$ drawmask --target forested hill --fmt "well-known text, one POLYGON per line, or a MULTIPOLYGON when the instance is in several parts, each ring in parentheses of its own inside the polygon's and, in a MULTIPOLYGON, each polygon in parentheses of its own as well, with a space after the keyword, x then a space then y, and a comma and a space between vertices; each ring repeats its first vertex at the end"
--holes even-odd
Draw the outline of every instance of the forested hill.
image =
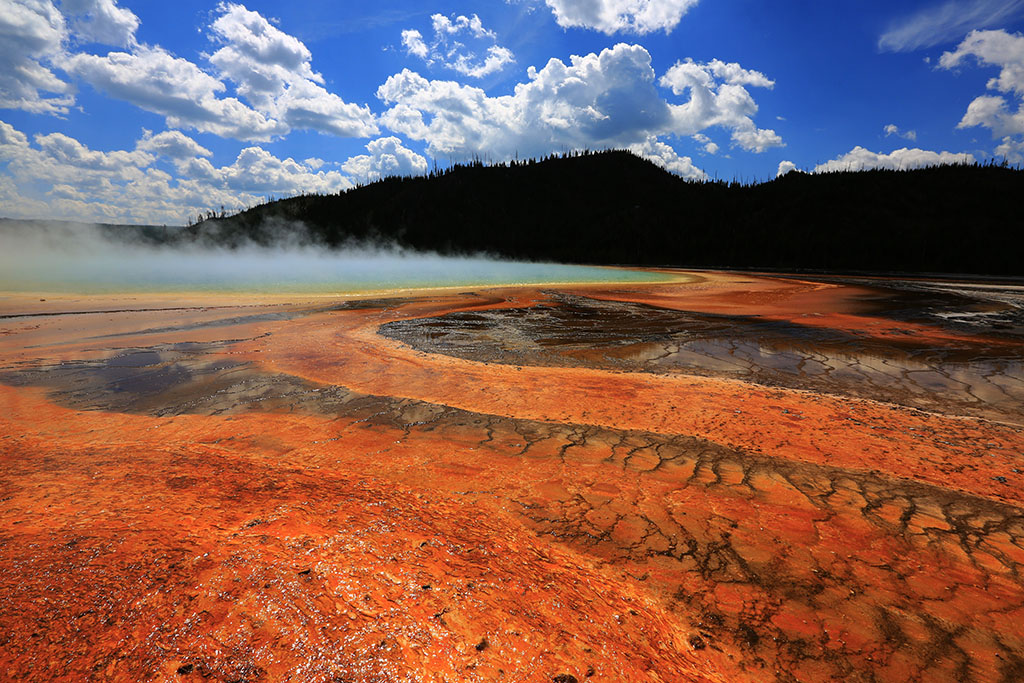
POLYGON ((452 253, 485 252, 509 257, 581 263, 1024 275, 1024 171, 998 166, 949 166, 907 171, 865 171, 814 175, 794 172, 766 183, 687 182, 628 152, 605 152, 494 166, 471 164, 428 177, 387 179, 336 195, 308 195, 268 203, 228 218, 208 220, 185 230, 200 241, 234 245, 249 240, 270 243, 302 223, 314 239, 335 247, 350 240, 379 239, 414 248, 452 253))

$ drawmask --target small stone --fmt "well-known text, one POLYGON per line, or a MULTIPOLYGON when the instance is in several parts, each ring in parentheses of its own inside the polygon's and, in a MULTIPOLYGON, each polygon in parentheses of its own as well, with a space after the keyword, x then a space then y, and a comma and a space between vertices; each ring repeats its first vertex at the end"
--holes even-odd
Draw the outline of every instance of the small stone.
POLYGON ((689 638, 689 643, 694 650, 703 650, 706 646, 705 640, 698 635, 691 635, 689 638))
POLYGON ((181 675, 187 675, 191 673, 194 669, 194 664, 186 664, 177 668, 177 673, 181 675))
POLYGON ((484 651, 488 646, 488 642, 486 638, 482 638, 479 643, 475 645, 475 649, 480 652, 484 651))
POLYGON ((553 683, 578 683, 578 679, 574 676, 566 673, 562 673, 557 675, 552 678, 553 683))

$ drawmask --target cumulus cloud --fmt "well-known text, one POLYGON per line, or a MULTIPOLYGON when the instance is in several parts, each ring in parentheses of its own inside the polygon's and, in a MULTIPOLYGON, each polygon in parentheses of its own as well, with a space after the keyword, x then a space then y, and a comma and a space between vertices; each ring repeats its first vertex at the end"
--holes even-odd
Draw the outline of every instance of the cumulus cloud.
POLYGON ((211 151, 203 147, 193 139, 176 130, 162 132, 154 136, 151 131, 145 131, 143 139, 138 142, 137 149, 177 161, 182 161, 192 159, 196 157, 207 157, 212 155, 211 151))
POLYGON ((429 58, 430 54, 430 49, 426 44, 420 31, 413 29, 403 30, 401 36, 403 45, 406 49, 408 54, 413 55, 425 60, 429 58))
POLYGON ((0 121, 0 159, 6 163, 7 173, 0 177, 0 194, 4 199, 4 213, 10 217, 61 218, 107 222, 181 224, 187 216, 225 208, 233 210, 256 204, 269 195, 286 196, 309 192, 335 192, 352 187, 352 182, 339 171, 323 171, 290 158, 281 159, 257 146, 245 147, 231 164, 215 167, 208 158, 210 152, 179 131, 167 131, 154 135, 147 131, 132 150, 97 151, 64 134, 56 133, 35 136, 32 140, 6 122, 0 121), (161 157, 173 163, 177 177, 156 166, 161 157))
POLYGON ((309 129, 344 137, 365 137, 379 132, 368 107, 347 103, 341 98, 325 89, 323 77, 312 69, 312 54, 301 41, 275 27, 261 15, 238 4, 222 3, 217 7, 221 15, 212 23, 213 38, 223 45, 208 58, 220 75, 235 83, 239 94, 244 97, 259 111, 278 120, 287 128, 309 129))
MULTIPOLYGON (((115 51, 103 56, 85 53, 71 55, 62 62, 63 69, 109 95, 166 117, 169 128, 188 128, 243 140, 263 141, 286 134, 294 129, 307 129, 344 137, 366 137, 379 132, 369 107, 347 103, 323 87, 323 77, 312 69, 310 52, 301 41, 279 30, 257 13, 235 3, 218 5, 219 16, 211 26, 212 36, 221 47, 208 58, 215 74, 158 46, 132 46, 131 51, 115 51), (227 81, 234 84, 237 97, 228 95, 227 81)), ((105 5, 98 0, 80 4, 105 5)))
POLYGON ((957 127, 964 128, 979 126, 989 128, 993 136, 1002 139, 1002 144, 997 147, 996 152, 1011 161, 1020 161, 1020 150, 1024 140, 1024 36, 1000 30, 988 31, 972 31, 958 46, 954 51, 944 53, 938 62, 941 68, 954 69, 972 57, 981 65, 1000 67, 999 75, 989 80, 986 87, 1005 95, 979 95, 970 104, 957 127))
POLYGON ((878 48, 885 51, 911 51, 957 40, 972 30, 990 28, 1013 20, 1024 15, 1024 0, 949 0, 943 4, 929 7, 897 21, 879 38, 878 48))
POLYGON ((713 141, 712 141, 710 137, 701 133, 697 133, 692 136, 693 140, 702 146, 703 151, 708 154, 716 154, 719 150, 719 145, 713 141))
POLYGON ((717 126, 730 130, 733 142, 747 151, 762 152, 771 147, 784 146, 781 138, 773 129, 758 129, 751 118, 756 114, 758 107, 746 86, 772 88, 775 83, 759 72, 745 69, 736 63, 726 63, 716 59, 704 64, 687 59, 674 65, 659 81, 662 86, 670 88, 674 94, 681 95, 689 91, 691 99, 682 106, 672 106, 673 128, 679 133, 692 135, 706 128, 717 126))
POLYGON ((698 0, 545 0, 546 4, 551 8, 558 24, 566 29, 571 27, 593 29, 609 35, 620 32, 626 33, 645 34, 662 30, 668 33, 677 26, 683 16, 689 9, 697 4, 698 0))
POLYGON ((1012 163, 1024 163, 1024 139, 1009 137, 1005 137, 1000 145, 995 148, 995 154, 1002 157, 1012 163))
POLYGON ((0 0, 0 65, 0 108, 25 110, 34 113, 65 114, 74 103, 73 88, 51 71, 52 61, 62 56, 68 32, 64 18, 50 0, 0 0))
POLYGON ((687 156, 679 156, 675 149, 663 142, 658 141, 656 137, 649 137, 642 143, 631 145, 629 149, 636 154, 651 161, 662 168, 684 178, 695 180, 705 180, 708 176, 704 171, 694 165, 691 158, 687 156))
POLYGON ((1001 70, 999 76, 988 81, 987 88, 1006 93, 1013 93, 1019 96, 1024 94, 1024 37, 1020 34, 1011 34, 1002 29, 992 31, 972 31, 959 45, 954 51, 944 53, 940 59, 940 67, 948 69, 956 67, 969 57, 973 56, 983 65, 999 66, 1001 70))
POLYGON ((425 158, 404 146, 399 138, 392 136, 373 140, 365 146, 370 154, 354 156, 342 164, 342 169, 351 177, 362 182, 369 182, 383 177, 421 175, 427 172, 428 164, 425 158))
POLYGON ((470 17, 461 15, 449 17, 439 13, 431 16, 433 37, 428 45, 420 31, 413 29, 402 31, 402 43, 408 54, 424 60, 428 66, 439 65, 469 77, 480 78, 497 72, 515 61, 511 50, 496 43, 497 35, 484 27, 479 17, 475 14, 470 17), (472 48, 466 43, 473 43, 472 48))
POLYGON ((376 94, 390 108, 380 117, 383 125, 414 140, 426 141, 431 156, 459 158, 490 156, 501 159, 515 156, 538 156, 561 149, 628 147, 662 135, 692 136, 714 125, 730 131, 735 145, 756 152, 783 144, 774 131, 758 129, 751 120, 758 109, 746 86, 770 87, 772 82, 758 72, 743 70, 738 64, 685 62, 677 64, 658 82, 649 55, 643 46, 620 44, 599 53, 572 57, 569 64, 553 58, 542 69, 528 68, 528 82, 516 84, 512 95, 491 97, 482 89, 451 81, 429 80, 407 69, 388 78, 376 94), (682 104, 669 103, 659 91, 658 84, 680 95, 689 94, 690 100, 682 104))
POLYGON ((788 160, 784 160, 779 163, 776 177, 780 177, 796 170, 797 168, 796 164, 788 160))
POLYGON ((313 173, 308 166, 291 158, 280 159, 264 149, 255 146, 243 149, 232 164, 215 170, 216 185, 234 191, 258 195, 273 194, 279 196, 295 195, 305 192, 335 192, 352 186, 351 182, 336 171, 320 171, 313 173))
POLYGON ((140 24, 140 20, 132 11, 117 6, 115 0, 62 0, 61 9, 72 21, 72 27, 77 38, 81 40, 122 47, 128 47, 135 44, 135 33, 140 24))
POLYGON ((917 135, 915 130, 902 130, 894 124, 887 124, 884 128, 885 136, 888 137, 894 135, 912 141, 916 140, 917 135))
POLYGON ((900 148, 888 154, 872 152, 857 145, 849 152, 837 158, 815 167, 814 172, 819 173, 842 171, 856 171, 874 169, 904 170, 942 165, 975 163, 975 157, 968 153, 935 152, 916 148, 900 148))
POLYGON ((60 164, 83 169, 117 172, 135 167, 142 168, 151 164, 154 159, 153 155, 143 150, 102 152, 90 149, 75 139, 61 133, 53 133, 46 135, 38 135, 34 138, 37 145, 49 158, 60 164))
POLYGON ((8 160, 17 157, 23 150, 28 148, 29 144, 27 136, 23 133, 4 121, 0 121, 0 160, 8 160))
POLYGON ((71 56, 63 66, 68 72, 84 80, 113 97, 129 102, 142 109, 166 116, 168 127, 183 127, 245 140, 265 140, 288 131, 285 125, 267 117, 233 97, 219 97, 227 89, 223 83, 186 59, 176 57, 159 47, 142 47, 133 53, 112 52, 104 56, 82 53, 71 56))

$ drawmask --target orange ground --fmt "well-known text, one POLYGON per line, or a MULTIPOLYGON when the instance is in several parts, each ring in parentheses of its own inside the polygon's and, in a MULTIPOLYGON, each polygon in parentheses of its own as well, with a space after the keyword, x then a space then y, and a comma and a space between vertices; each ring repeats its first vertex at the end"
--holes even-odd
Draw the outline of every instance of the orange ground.
MULTIPOLYGON (((476 311, 558 305, 547 289, 508 289, 456 294, 440 292, 338 308, 326 300, 98 302, 6 300, 9 313, 68 313, 0 319, 0 635, 0 678, 39 680, 354 680, 358 681, 553 680, 1018 680, 1024 676, 1024 431, 1019 424, 715 376, 500 363, 432 353, 378 333, 384 323, 476 311)), ((860 287, 761 276, 704 273, 685 283, 558 288, 597 301, 637 302, 680 311, 747 316, 923 344, 1019 348, 1015 340, 887 319, 864 304, 860 287)))

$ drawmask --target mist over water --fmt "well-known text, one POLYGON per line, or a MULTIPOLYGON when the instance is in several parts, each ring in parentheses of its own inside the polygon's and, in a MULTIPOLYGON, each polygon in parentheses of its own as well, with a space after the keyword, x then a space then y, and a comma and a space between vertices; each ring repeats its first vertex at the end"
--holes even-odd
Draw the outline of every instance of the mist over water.
POLYGON ((429 287, 546 283, 553 282, 658 281, 663 277, 644 272, 593 267, 507 261, 479 255, 458 257, 410 251, 391 245, 354 245, 336 251, 296 241, 271 247, 254 245, 230 249, 192 244, 163 246, 111 237, 94 225, 37 222, 0 225, 0 291, 77 293, 187 291, 334 293, 429 287))

